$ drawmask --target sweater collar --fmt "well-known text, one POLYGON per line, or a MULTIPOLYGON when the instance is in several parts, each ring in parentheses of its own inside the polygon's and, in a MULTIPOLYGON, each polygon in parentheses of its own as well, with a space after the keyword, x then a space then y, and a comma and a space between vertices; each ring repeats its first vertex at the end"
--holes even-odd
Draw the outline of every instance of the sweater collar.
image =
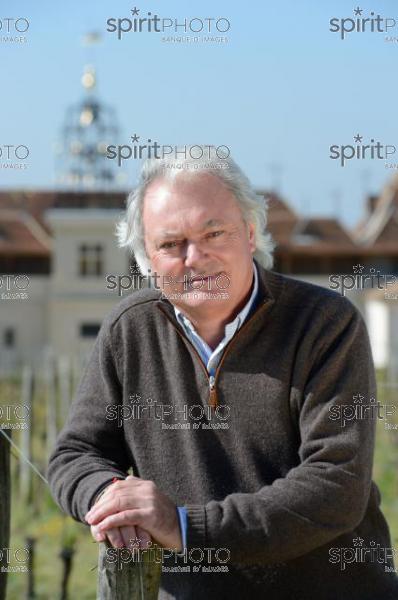
MULTIPOLYGON (((239 312, 232 321, 225 325, 225 338, 230 339, 245 320, 249 313, 257 297, 258 289, 258 279, 257 268, 253 261, 253 278, 251 284, 251 295, 243 308, 239 312)), ((188 335, 198 335, 194 327, 188 318, 176 307, 174 307, 175 314, 177 319, 184 328, 186 328, 188 335)))
MULTIPOLYGON (((253 258, 253 261, 257 269, 258 279, 258 291, 254 308, 250 312, 252 317, 263 304, 268 303, 273 304, 275 300, 275 291, 278 286, 274 280, 273 272, 267 270, 259 264, 257 260, 253 258)), ((166 311, 169 317, 181 331, 184 331, 176 317, 174 305, 169 300, 162 296, 157 301, 158 306, 162 311, 166 311)))

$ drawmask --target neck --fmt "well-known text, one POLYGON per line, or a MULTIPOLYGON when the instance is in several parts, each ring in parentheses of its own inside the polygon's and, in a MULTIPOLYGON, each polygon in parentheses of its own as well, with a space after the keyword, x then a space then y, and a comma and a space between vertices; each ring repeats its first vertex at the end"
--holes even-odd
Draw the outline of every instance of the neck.
POLYGON ((223 316, 218 314, 213 316, 206 311, 206 313, 202 315, 199 311, 194 310, 192 314, 184 309, 182 311, 190 321, 199 335, 209 346, 213 351, 225 336, 225 326, 234 319, 237 315, 244 307, 249 300, 253 289, 254 282, 254 278, 253 276, 249 285, 249 286, 235 307, 223 316))
POLYGON ((215 349, 224 337, 225 333, 225 325, 232 319, 227 319, 220 321, 219 317, 213 320, 207 318, 206 322, 196 321, 195 320, 191 321, 196 330, 201 338, 207 343, 209 347, 213 350, 215 349))

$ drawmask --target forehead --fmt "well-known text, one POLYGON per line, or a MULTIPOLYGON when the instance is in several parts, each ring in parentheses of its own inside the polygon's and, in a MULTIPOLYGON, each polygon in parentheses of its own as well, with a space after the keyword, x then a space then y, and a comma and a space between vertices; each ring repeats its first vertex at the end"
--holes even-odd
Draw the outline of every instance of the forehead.
POLYGON ((150 225, 149 229, 163 229, 167 226, 175 228, 186 228, 209 227, 231 221, 235 221, 241 219, 241 211, 233 194, 219 177, 209 174, 201 174, 191 177, 182 174, 173 180, 159 179, 152 182, 148 187, 145 193, 143 215, 144 225, 150 225))

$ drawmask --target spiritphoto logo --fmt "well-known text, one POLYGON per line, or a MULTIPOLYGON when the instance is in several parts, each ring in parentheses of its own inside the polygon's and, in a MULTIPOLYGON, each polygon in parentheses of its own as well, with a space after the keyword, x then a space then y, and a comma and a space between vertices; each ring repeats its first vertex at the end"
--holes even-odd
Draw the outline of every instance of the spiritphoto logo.
POLYGON ((24 17, 2 17, 0 20, 0 43, 5 43, 18 44, 27 42, 27 38, 25 34, 28 32, 30 25, 29 20, 24 17))
POLYGON ((170 275, 160 275, 149 268, 146 275, 141 274, 137 266, 130 267, 131 274, 107 274, 105 277, 107 283, 106 288, 112 291, 117 290, 118 296, 122 297, 123 293, 133 290, 138 290, 144 288, 162 291, 162 297, 170 299, 177 299, 172 296, 185 297, 190 294, 198 294, 199 292, 209 295, 209 298, 220 299, 224 299, 229 296, 226 291, 230 285, 230 279, 226 273, 220 272, 213 277, 209 277, 204 274, 186 274, 181 277, 174 277, 170 275))
POLYGON ((374 268, 369 268, 369 273, 363 272, 365 268, 362 264, 353 265, 353 274, 334 274, 329 276, 329 288, 339 292, 343 296, 345 296, 346 292, 354 289, 356 290, 373 289, 386 290, 385 295, 388 294, 388 287, 397 284, 397 276, 393 274, 384 274, 374 268))
MULTIPOLYGON (((395 145, 389 144, 383 144, 373 138, 370 139, 368 143, 364 140, 364 136, 358 133, 353 136, 354 144, 336 145, 338 144, 331 145, 329 148, 330 153, 329 158, 338 162, 341 167, 345 167, 348 162, 354 160, 388 160, 396 151, 395 145)), ((388 163, 386 163, 384 168, 387 168, 388 163)))
POLYGON ((20 547, 14 548, 7 547, 3 548, 0 548, 0 566, 1 564, 0 572, 4 573, 5 572, 9 573, 26 572, 28 571, 29 557, 29 552, 30 552, 28 547, 20 547))
POLYGON ((0 407, 0 429, 27 429, 30 411, 29 407, 25 405, 5 405, 0 407))
POLYGON ((359 393, 352 396, 353 403, 349 404, 340 404, 329 407, 329 419, 333 421, 339 421, 342 428, 345 428, 347 422, 369 420, 381 420, 385 421, 384 425, 385 429, 398 429, 398 424, 386 422, 396 414, 396 405, 386 405, 382 404, 374 397, 370 397, 367 403, 365 396, 359 393))
POLYGON ((160 35, 163 42, 214 42, 219 43, 229 41, 225 34, 231 30, 231 24, 228 18, 221 16, 214 17, 194 16, 165 17, 146 10, 141 11, 141 9, 135 6, 130 11, 130 15, 125 17, 111 17, 106 20, 106 31, 111 34, 116 36, 119 41, 127 34, 137 36, 144 34, 160 35))
POLYGON ((25 170, 28 168, 28 164, 26 161, 28 158, 30 153, 29 149, 26 145, 22 144, 0 144, 0 169, 7 170, 5 169, 14 170, 25 170))
POLYGON ((340 565, 340 570, 344 571, 348 565, 355 563, 378 563, 384 565, 385 571, 396 571, 392 566, 396 552, 396 548, 386 548, 381 546, 374 541, 370 541, 368 546, 364 546, 364 538, 358 537, 353 540, 353 547, 333 547, 329 549, 329 563, 340 565))
MULTIPOLYGON (((108 145, 106 149, 106 158, 117 161, 118 166, 121 167, 124 161, 129 160, 160 159, 188 159, 193 161, 205 159, 212 160, 215 158, 220 161, 220 168, 226 168, 228 164, 224 162, 230 155, 230 150, 228 146, 222 145, 217 146, 211 145, 185 145, 179 146, 175 145, 161 144, 158 141, 148 138, 142 143, 140 142, 141 136, 135 133, 130 138, 132 143, 120 145, 108 145)), ((173 168, 172 162, 169 167, 173 168)))
POLYGON ((128 548, 119 548, 109 547, 106 551, 106 559, 110 564, 115 565, 118 571, 121 571, 125 565, 132 563, 153 563, 162 564, 162 571, 175 573, 182 572, 200 572, 204 573, 215 572, 219 573, 228 572, 228 568, 227 564, 230 560, 230 551, 228 548, 204 547, 193 547, 179 551, 175 548, 164 548, 150 541, 145 548, 140 548, 141 540, 137 537, 130 540, 128 548))
POLYGON ((138 392, 133 394, 129 394, 128 403, 116 405, 110 404, 106 406, 106 419, 110 421, 115 421, 119 429, 124 425, 125 421, 149 419, 157 421, 161 423, 161 428, 166 430, 177 429, 195 430, 202 429, 229 429, 228 420, 230 416, 230 407, 227 405, 218 405, 214 408, 209 405, 205 406, 201 404, 184 404, 178 406, 159 402, 149 397, 144 400, 138 392))
MULTIPOLYGON (((390 33, 395 27, 398 21, 395 18, 383 16, 371 10, 368 14, 363 9, 358 6, 353 9, 352 17, 332 17, 329 21, 329 31, 338 35, 341 40, 345 40, 349 34, 371 34, 390 33)), ((391 41, 386 36, 385 41, 391 41)))
POLYGON ((23 274, 16 274, 18 275, 10 274, 0 274, 0 300, 25 300, 29 298, 27 291, 28 287, 29 289, 30 280, 28 276, 23 274))

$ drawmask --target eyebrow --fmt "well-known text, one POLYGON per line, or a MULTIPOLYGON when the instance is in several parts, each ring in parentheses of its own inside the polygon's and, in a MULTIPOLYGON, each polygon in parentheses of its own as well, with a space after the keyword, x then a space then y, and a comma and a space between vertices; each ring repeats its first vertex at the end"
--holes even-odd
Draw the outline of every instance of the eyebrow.
MULTIPOLYGON (((204 223, 200 231, 203 231, 209 228, 218 226, 225 225, 225 221, 218 219, 210 219, 204 223)), ((181 236, 180 232, 175 232, 166 230, 162 230, 160 233, 161 240, 162 239, 177 238, 181 236)))

